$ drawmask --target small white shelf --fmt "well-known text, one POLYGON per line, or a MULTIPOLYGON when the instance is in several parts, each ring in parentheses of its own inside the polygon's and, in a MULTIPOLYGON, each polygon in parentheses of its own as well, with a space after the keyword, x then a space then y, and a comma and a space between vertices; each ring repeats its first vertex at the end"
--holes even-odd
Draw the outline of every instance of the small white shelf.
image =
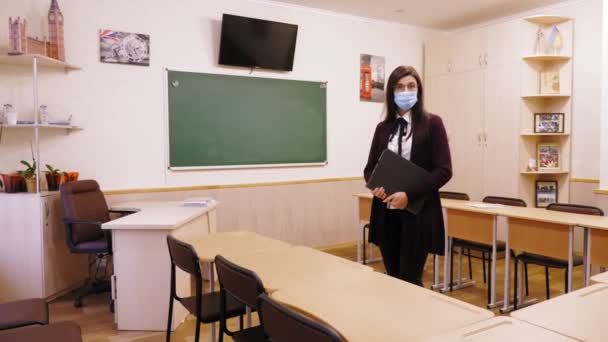
POLYGON ((539 15, 535 16, 530 16, 523 19, 531 23, 545 25, 555 25, 566 22, 571 20, 572 19, 568 17, 549 15, 539 15))
POLYGON ((522 98, 527 99, 541 99, 560 98, 568 98, 572 95, 568 94, 529 94, 527 95, 522 95, 522 98))
POLYGON ((523 57, 523 59, 527 61, 544 62, 565 62, 571 59, 571 56, 557 55, 528 55, 523 57))
POLYGON ((58 60, 41 55, 37 54, 27 54, 25 55, 8 55, 0 56, 0 64, 9 65, 15 65, 24 66, 33 64, 33 59, 37 58, 39 67, 56 68, 60 69, 73 70, 78 70, 82 69, 78 66, 74 65, 58 60))
POLYGON ((16 125, 0 125, 1 127, 6 128, 33 128, 37 127, 43 129, 59 129, 78 130, 82 130, 82 128, 78 126, 67 125, 63 125, 41 124, 18 124, 16 125))
POLYGON ((565 175, 569 174, 569 171, 567 170, 557 170, 553 171, 549 170, 544 170, 546 171, 521 171, 520 173, 523 175, 565 175))
POLYGON ((520 134, 522 135, 520 136, 526 137, 545 136, 560 136, 558 137, 565 136, 570 136, 570 133, 537 133, 525 132, 520 134))

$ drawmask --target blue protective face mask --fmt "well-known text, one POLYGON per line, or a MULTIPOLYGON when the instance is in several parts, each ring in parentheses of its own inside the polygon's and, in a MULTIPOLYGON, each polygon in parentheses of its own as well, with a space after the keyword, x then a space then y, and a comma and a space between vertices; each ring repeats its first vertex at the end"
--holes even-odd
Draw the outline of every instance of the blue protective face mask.
POLYGON ((411 109, 417 102, 417 93, 416 91, 412 92, 406 92, 408 91, 404 92, 399 92, 394 94, 394 101, 397 106, 401 109, 406 111, 411 109))

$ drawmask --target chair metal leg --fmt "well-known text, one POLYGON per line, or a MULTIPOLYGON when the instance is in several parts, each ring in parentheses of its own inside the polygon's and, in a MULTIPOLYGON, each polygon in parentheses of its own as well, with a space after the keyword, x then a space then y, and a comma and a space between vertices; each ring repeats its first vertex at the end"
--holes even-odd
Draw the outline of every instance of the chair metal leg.
POLYGON ((471 251, 470 249, 466 249, 468 250, 468 258, 469 276, 469 280, 471 280, 473 279, 472 270, 471 253, 471 251))
POLYGON ((548 266, 545 266, 545 273, 546 297, 547 300, 550 299, 550 295, 549 278, 549 270, 548 266))
POLYGON ((568 278, 569 280, 568 274, 569 276, 568 271, 568 269, 566 269, 565 272, 565 293, 566 293, 570 292, 568 290, 568 278))
POLYGON ((171 294, 170 296, 171 297, 170 299, 169 310, 167 326, 166 337, 166 342, 170 342, 171 335, 173 307, 173 299, 171 294))
POLYGON ((200 326, 201 324, 200 317, 197 317, 195 331, 195 342, 199 342, 200 338, 200 326))
POLYGON ((454 266, 453 246, 450 249, 450 273, 449 286, 450 292, 453 291, 453 270, 454 266))
POLYGON ((524 263, 524 267, 525 281, 525 290, 526 296, 529 296, 529 290, 528 273, 528 264, 526 263, 524 263))
POLYGON ((485 252, 482 251, 482 260, 483 276, 483 280, 485 284, 486 282, 487 277, 486 274, 486 263, 485 252))
POLYGON ((514 296, 513 294, 514 300, 513 304, 514 310, 517 310, 517 306, 518 300, 517 296, 518 292, 518 261, 519 261, 516 256, 514 263, 514 296))
POLYGON ((366 249, 366 230, 367 224, 363 226, 362 233, 362 251, 363 249, 362 256, 362 261, 363 265, 366 265, 366 256, 367 258, 366 249))

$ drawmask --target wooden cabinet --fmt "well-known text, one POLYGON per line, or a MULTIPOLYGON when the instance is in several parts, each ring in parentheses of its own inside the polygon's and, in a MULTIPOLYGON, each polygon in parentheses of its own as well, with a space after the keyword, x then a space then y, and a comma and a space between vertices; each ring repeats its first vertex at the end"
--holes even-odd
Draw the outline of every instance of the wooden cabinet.
MULTIPOLYGON (((517 197, 519 188, 518 163, 518 146, 520 90, 520 63, 517 44, 512 44, 518 37, 517 22, 508 22, 464 32, 455 33, 450 37, 429 43, 429 53, 436 51, 448 51, 450 66, 448 71, 426 77, 426 106, 429 111, 437 113, 444 119, 452 153, 453 177, 443 190, 465 192, 474 200, 480 200, 489 195, 517 197), (437 47, 441 44, 447 44, 442 47, 437 47)), ((438 63, 432 55, 427 54, 424 61, 438 63)), ((435 66, 435 72, 440 69, 435 66)))
POLYGON ((3 237, 0 241, 0 302, 35 297, 51 299, 69 290, 82 285, 88 276, 88 268, 87 255, 70 253, 65 240, 64 226, 62 222, 63 212, 58 192, 29 193, 8 194, 0 193, 0 230, 3 237))

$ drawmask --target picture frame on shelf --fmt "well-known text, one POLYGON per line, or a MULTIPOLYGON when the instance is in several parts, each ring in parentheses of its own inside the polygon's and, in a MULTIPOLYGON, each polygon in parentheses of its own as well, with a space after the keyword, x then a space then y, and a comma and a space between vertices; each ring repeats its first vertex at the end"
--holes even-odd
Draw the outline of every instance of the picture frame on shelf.
POLYGON ((537 208, 545 208, 551 204, 558 202, 558 182, 554 180, 537 180, 535 184, 535 203, 537 208))
POLYGON ((564 133, 564 121, 565 113, 534 113, 534 133, 564 133))
POLYGON ((537 153, 538 171, 553 171, 561 169, 561 147, 559 143, 539 143, 537 146, 537 153))

